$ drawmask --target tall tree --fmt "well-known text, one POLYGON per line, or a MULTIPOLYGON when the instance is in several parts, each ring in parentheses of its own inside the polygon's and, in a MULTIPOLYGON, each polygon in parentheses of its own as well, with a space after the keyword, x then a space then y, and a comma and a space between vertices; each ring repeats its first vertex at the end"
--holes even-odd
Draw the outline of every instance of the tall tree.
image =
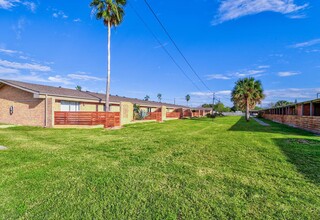
POLYGON ((144 98, 145 101, 149 101, 150 97, 149 95, 146 95, 144 98))
POLYGON ((161 102, 162 98, 162 94, 160 93, 158 93, 157 96, 159 102, 161 102))
POLYGON ((265 97, 264 93, 262 92, 264 91, 261 82, 262 81, 256 80, 252 77, 248 78, 240 79, 235 83, 235 86, 232 91, 231 95, 231 99, 238 108, 246 111, 246 120, 249 121, 250 119, 250 110, 254 108, 256 105, 261 103, 261 102, 265 97))
POLYGON ((189 94, 187 94, 185 98, 187 102, 188 107, 189 106, 189 102, 191 98, 189 94))
POLYGON ((114 27, 118 26, 123 20, 124 12, 124 7, 126 4, 126 0, 93 0, 90 4, 91 7, 93 7, 93 12, 95 13, 96 17, 98 20, 102 19, 105 26, 107 26, 108 30, 108 62, 107 73, 106 94, 106 98, 105 111, 109 112, 110 108, 109 106, 110 100, 110 86, 111 64, 111 28, 114 27))

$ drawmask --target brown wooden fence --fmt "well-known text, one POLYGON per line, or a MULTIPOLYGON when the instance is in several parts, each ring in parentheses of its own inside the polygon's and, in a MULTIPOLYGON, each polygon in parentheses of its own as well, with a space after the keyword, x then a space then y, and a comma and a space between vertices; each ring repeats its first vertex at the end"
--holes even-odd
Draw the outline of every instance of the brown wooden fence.
POLYGON ((167 112, 166 115, 167 118, 180 118, 181 117, 181 113, 179 112, 167 112))
POLYGON ((192 117, 192 113, 191 110, 184 110, 183 113, 183 117, 192 117))
POLYGON ((120 126, 120 113, 118 112, 63 112, 59 111, 54 113, 54 119, 55 125, 90 125, 88 126, 97 125, 103 125, 106 127, 113 127, 120 126))
POLYGON ((159 122, 162 122, 162 112, 151 112, 143 119, 146 120, 155 120, 159 122))
POLYGON ((193 117, 200 117, 200 112, 196 111, 197 112, 193 112, 193 117))

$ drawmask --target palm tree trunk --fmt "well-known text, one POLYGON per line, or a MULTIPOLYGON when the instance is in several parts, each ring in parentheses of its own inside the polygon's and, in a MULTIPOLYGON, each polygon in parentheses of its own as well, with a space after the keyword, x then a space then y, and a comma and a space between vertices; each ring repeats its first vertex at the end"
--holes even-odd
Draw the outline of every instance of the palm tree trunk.
POLYGON ((248 123, 250 119, 249 105, 249 101, 247 98, 246 105, 246 119, 248 123))
POLYGON ((111 64, 111 24, 109 20, 108 23, 108 59, 107 76, 106 94, 106 100, 105 111, 108 112, 110 111, 110 106, 109 108, 110 100, 110 82, 111 64))

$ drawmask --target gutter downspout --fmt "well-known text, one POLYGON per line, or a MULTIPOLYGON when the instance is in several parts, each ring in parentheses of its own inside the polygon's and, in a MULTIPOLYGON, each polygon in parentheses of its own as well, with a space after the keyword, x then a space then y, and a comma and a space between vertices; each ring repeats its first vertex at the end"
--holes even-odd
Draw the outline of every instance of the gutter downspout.
POLYGON ((48 96, 49 95, 45 94, 45 115, 44 113, 45 119, 45 127, 47 127, 47 115, 48 101, 48 96))

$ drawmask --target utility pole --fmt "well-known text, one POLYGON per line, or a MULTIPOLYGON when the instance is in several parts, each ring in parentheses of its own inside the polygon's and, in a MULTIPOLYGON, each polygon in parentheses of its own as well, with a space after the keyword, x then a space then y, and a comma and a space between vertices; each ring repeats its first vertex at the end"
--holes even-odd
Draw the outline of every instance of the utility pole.
MULTIPOLYGON (((215 99, 216 99, 215 94, 213 91, 213 104, 212 109, 214 112, 215 99)), ((212 113, 213 115, 213 112, 212 113)))
POLYGON ((174 98, 174 106, 176 103, 176 98, 174 98))

